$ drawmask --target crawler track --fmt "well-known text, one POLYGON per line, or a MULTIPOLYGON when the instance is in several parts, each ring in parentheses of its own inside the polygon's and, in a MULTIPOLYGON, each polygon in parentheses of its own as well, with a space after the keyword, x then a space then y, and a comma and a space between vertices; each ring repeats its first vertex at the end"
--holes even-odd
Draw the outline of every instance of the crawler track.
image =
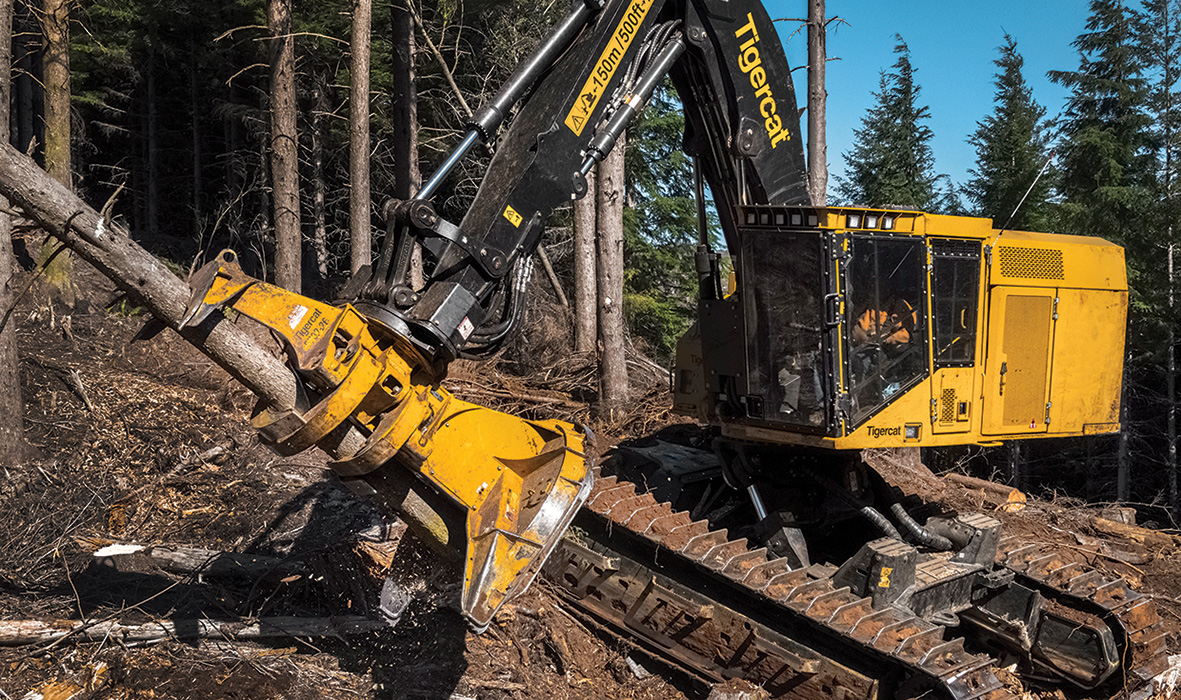
MULTIPOLYGON (((549 559, 545 573, 577 607, 661 657, 714 682, 738 676, 763 686, 775 697, 812 698, 953 698, 957 700, 1017 698, 1021 688, 1008 688, 998 679, 991 656, 970 652, 945 629, 895 607, 873 610, 869 600, 833 586, 830 567, 790 571, 784 562, 708 526, 637 490, 632 483, 598 475, 594 490, 574 524, 585 536, 568 536, 549 559)), ((1029 585, 1065 604, 1092 612, 1110 624, 1123 646, 1126 687, 1136 687, 1159 672, 1165 646, 1161 623, 1151 599, 1133 592, 1121 582, 1107 582, 1079 561, 1057 555, 1052 545, 1029 547, 1009 538, 1002 543, 1001 560, 1029 585)))

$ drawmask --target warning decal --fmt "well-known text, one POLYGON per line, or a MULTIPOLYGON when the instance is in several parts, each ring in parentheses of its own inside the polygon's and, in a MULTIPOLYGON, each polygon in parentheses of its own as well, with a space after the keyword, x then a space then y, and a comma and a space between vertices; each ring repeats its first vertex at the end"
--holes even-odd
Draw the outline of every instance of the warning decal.
POLYGON ((590 117, 623 59, 629 47, 636 36, 654 0, 632 0, 626 12, 610 38, 565 120, 565 124, 575 135, 580 136, 590 117))
POLYGON ((523 217, 510 205, 506 207, 503 213, 504 218, 510 222, 515 227, 519 227, 523 219, 523 217))

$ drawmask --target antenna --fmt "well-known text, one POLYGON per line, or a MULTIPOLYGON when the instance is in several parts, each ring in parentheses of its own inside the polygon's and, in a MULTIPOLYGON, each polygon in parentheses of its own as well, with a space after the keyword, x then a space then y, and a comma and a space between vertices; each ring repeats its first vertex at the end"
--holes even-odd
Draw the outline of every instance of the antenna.
POLYGON ((1022 197, 1004 225, 1001 228, 992 242, 988 245, 989 251, 994 246, 1004 232, 1009 228, 1019 211, 1034 188, 1040 180, 1054 159, 1056 154, 1053 150, 1050 155, 1022 197))

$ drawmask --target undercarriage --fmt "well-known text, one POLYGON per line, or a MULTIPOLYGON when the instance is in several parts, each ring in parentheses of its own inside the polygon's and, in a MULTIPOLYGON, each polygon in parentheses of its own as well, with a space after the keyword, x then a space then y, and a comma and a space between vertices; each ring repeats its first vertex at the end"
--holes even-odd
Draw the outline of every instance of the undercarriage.
MULTIPOLYGON (((882 516, 863 495, 848 491, 826 519, 804 523, 787 512, 774 515, 782 530, 770 533, 742 490, 729 485, 717 451, 651 439, 641 444, 622 445, 604 462, 587 505, 545 567, 548 576, 576 608, 655 655, 711 682, 742 678, 764 687, 774 697, 899 698, 1018 698, 1022 687, 1130 692, 1128 697, 1149 697, 1148 681, 1163 670, 1165 637, 1154 603, 1118 580, 1110 581, 1086 565, 1084 556, 1048 543, 1032 543, 1004 536, 999 520, 980 513, 945 513, 910 496, 897 501, 926 521, 921 530, 950 541, 947 550, 898 524, 907 535, 881 536, 881 526, 901 519, 882 516), (793 562, 794 554, 776 555, 769 541, 783 542, 783 529, 802 536, 811 561, 793 562), (860 511, 874 509, 885 523, 860 511)), ((837 472, 877 476, 858 460, 857 468, 839 465, 837 472)), ((823 497, 812 502, 812 514, 824 509, 823 497)), ((893 456, 866 451, 867 461, 893 456)))

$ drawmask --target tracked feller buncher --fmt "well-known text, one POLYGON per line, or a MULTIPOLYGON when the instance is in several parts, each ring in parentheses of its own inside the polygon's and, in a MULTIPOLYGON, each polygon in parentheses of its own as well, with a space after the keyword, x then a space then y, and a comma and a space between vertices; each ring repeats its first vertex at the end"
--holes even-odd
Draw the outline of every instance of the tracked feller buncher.
POLYGON ((295 411, 260 409, 252 420, 265 441, 284 454, 319 445, 341 456, 332 466, 346 484, 400 512, 422 533, 463 556, 462 611, 479 631, 543 569, 572 604, 639 646, 708 680, 745 677, 779 697, 1003 699, 1020 690, 998 680, 997 665, 1012 666, 1026 683, 1143 697, 1164 663, 1164 637, 1154 603, 1119 581, 1106 581, 1074 551, 1007 538, 995 518, 920 503, 885 477, 905 472, 917 448, 1116 433, 1118 424, 1127 288, 1122 249, 1101 239, 998 230, 986 219, 926 215, 918 211, 810 206, 791 74, 774 26, 759 0, 584 0, 576 5, 493 99, 476 113, 463 140, 412 200, 384 204, 388 230, 378 261, 349 281, 338 305, 321 303, 247 277, 228 251, 197 273, 187 323, 232 310, 261 322, 282 337, 307 394, 295 411), (588 174, 667 76, 676 88, 687 121, 683 149, 695 159, 700 226, 698 323, 679 346, 673 387, 675 410, 700 419, 700 431, 625 445, 598 467, 589 431, 560 421, 528 421, 463 402, 442 387, 450 361, 491 355, 512 335, 521 316, 534 253, 553 208, 586 194, 588 174), (494 152, 482 185, 458 225, 439 216, 431 200, 460 160, 479 144, 494 152), (705 230, 707 184, 734 267, 726 274, 705 230), (411 285, 410 259, 416 245, 424 251, 426 286, 411 285))

